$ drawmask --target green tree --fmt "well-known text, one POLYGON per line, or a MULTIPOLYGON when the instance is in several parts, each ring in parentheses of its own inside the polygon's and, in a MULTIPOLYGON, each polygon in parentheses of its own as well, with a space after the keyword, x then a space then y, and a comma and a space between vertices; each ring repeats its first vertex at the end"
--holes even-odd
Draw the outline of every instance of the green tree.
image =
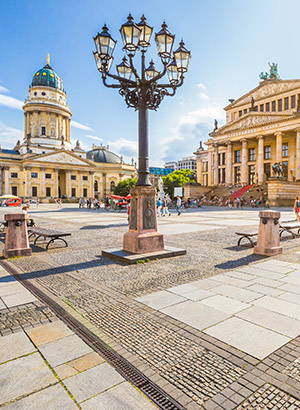
POLYGON ((135 186, 137 182, 137 179, 133 178, 128 178, 124 180, 119 182, 115 187, 114 190, 114 194, 126 197, 130 192, 130 188, 135 186))
POLYGON ((194 181, 194 172, 189 169, 185 170, 186 169, 180 169, 182 170, 174 171, 165 177, 163 177, 164 186, 166 187, 166 191, 172 199, 174 196, 174 187, 180 187, 185 185, 186 183, 194 181))

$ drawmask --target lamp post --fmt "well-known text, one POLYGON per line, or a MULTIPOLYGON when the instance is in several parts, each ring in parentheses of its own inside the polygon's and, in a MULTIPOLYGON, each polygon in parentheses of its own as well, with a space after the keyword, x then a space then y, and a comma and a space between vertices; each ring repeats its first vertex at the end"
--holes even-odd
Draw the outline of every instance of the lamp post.
POLYGON ((124 235, 123 249, 135 253, 141 253, 163 249, 163 236, 158 233, 155 202, 155 191, 152 187, 149 178, 149 153, 148 130, 148 111, 157 109, 165 96, 174 96, 177 88, 183 84, 184 74, 188 68, 191 56, 190 52, 186 49, 182 40, 179 44, 179 48, 172 52, 175 36, 170 33, 165 22, 161 25, 161 30, 155 34, 155 39, 157 50, 163 66, 161 71, 157 70, 152 59, 146 69, 146 53, 150 44, 153 28, 149 26, 144 15, 137 25, 130 13, 127 20, 121 27, 120 31, 124 46, 123 49, 127 54, 117 66, 117 75, 110 73, 116 41, 112 38, 106 25, 102 27, 102 32, 97 34, 94 40, 97 51, 93 53, 98 70, 101 74, 103 83, 106 87, 118 89, 121 96, 123 96, 128 107, 135 108, 138 112, 138 180, 135 188, 131 189, 131 211, 129 232, 124 235), (141 54, 141 69, 139 74, 134 65, 134 58, 138 50, 141 54), (167 83, 158 83, 167 74, 169 79, 167 83), (108 84, 108 78, 116 81, 108 84))

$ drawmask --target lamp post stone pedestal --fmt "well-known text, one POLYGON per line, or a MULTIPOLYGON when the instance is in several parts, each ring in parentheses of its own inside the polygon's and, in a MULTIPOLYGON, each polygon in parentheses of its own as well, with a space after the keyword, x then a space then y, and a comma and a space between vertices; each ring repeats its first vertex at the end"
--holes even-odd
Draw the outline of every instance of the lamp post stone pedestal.
POLYGON ((258 237, 257 244, 254 248, 254 254, 262 255, 267 256, 273 256, 282 253, 282 248, 280 245, 280 235, 279 226, 280 212, 274 211, 260 211, 259 214, 260 220, 258 237))
POLYGON ((144 253, 160 251, 164 249, 164 244, 163 235, 158 232, 157 223, 155 188, 147 186, 137 186, 131 189, 131 203, 130 216, 129 231, 124 235, 123 242, 123 250, 128 252, 140 254, 144 253))
POLYGON ((19 256, 32 256, 32 250, 29 245, 27 226, 27 222, 28 216, 26 213, 13 213, 4 215, 5 220, 7 225, 7 229, 5 239, 5 246, 3 252, 3 257, 7 258, 19 256))

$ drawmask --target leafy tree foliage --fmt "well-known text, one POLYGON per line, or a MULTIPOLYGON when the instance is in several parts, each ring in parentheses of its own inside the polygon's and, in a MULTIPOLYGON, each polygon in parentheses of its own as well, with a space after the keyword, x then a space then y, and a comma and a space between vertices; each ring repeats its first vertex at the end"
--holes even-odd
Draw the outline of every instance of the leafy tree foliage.
POLYGON ((174 196, 174 187, 180 187, 185 185, 186 183, 194 181, 194 172, 189 169, 185 170, 186 169, 180 169, 182 170, 174 171, 165 177, 163 177, 163 181, 164 185, 166 188, 166 194, 167 192, 172 199, 174 196))
POLYGON ((130 192, 130 188, 135 186, 137 182, 137 179, 133 178, 128 178, 124 180, 119 182, 115 187, 114 190, 114 194, 126 197, 130 192))

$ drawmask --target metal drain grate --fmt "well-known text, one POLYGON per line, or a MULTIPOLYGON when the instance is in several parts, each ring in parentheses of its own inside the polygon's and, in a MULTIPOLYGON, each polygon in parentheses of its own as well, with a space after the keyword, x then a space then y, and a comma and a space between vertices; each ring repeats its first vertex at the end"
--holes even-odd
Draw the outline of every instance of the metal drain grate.
POLYGON ((186 410, 171 397, 126 360, 111 349, 105 343, 79 322, 75 319, 59 305, 27 280, 21 277, 17 271, 9 264, 2 260, 0 264, 19 281, 32 293, 43 302, 63 321, 78 335, 94 350, 100 354, 104 358, 127 380, 138 388, 152 401, 162 410, 186 410))

